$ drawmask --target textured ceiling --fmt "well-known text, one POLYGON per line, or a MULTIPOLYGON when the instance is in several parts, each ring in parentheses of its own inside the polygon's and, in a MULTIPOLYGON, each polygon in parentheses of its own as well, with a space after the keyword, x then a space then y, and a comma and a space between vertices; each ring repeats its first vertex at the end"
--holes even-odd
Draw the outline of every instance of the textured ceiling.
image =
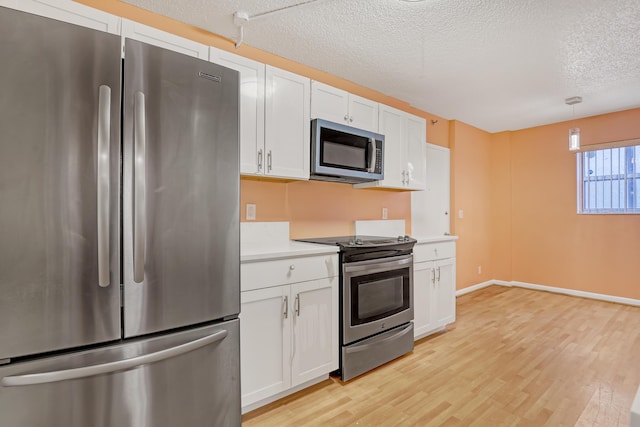
MULTIPOLYGON (((490 132, 513 130, 598 114, 640 107, 640 0, 429 0, 414 2, 395 0, 320 0, 249 21, 244 28, 244 43, 346 79, 407 102, 420 109, 450 119, 456 119, 490 132), (583 103, 572 108, 564 104, 564 98, 582 95, 583 103)), ((242 10, 253 16, 307 1, 303 0, 125 0, 129 3, 233 39, 238 38, 238 28, 233 25, 233 13, 242 10)))

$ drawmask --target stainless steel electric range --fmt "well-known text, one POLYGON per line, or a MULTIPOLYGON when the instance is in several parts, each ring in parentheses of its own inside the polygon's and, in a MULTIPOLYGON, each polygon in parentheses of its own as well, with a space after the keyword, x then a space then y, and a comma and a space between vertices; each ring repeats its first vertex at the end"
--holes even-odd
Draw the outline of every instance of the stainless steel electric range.
POLYGON ((390 237, 357 235, 320 238, 306 238, 299 241, 321 244, 336 245, 340 247, 340 366, 339 373, 342 380, 346 381, 411 351, 413 347, 413 247, 417 241, 408 236, 390 237))

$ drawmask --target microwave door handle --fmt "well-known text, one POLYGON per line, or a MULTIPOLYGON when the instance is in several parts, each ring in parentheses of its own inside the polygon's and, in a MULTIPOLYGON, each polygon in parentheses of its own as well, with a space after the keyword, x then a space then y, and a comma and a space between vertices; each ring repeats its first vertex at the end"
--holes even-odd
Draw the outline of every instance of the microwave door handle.
POLYGON ((371 173, 375 172, 377 157, 377 153, 375 141, 375 138, 370 138, 370 142, 369 143, 371 147, 371 149, 369 155, 369 165, 368 172, 371 173))

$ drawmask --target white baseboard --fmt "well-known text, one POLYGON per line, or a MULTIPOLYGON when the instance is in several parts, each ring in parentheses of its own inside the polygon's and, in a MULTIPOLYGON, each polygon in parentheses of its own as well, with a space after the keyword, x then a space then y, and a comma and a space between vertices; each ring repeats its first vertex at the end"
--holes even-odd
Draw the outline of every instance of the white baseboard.
POLYGON ((635 306, 640 306, 640 300, 603 294, 589 292, 569 289, 549 286, 527 283, 525 282, 511 281, 512 286, 536 290, 539 290, 568 295, 609 302, 618 303, 635 306))
MULTIPOLYGON (((490 280, 485 282, 484 282, 461 289, 456 291, 456 297, 482 289, 495 284, 499 284, 502 285, 502 283, 496 283, 499 281, 494 280, 490 280)), ((511 286, 507 284, 503 286, 511 286)), ((503 282, 506 283, 510 283, 508 282, 503 282)))
POLYGON ((546 291, 561 294, 580 297, 602 301, 618 303, 635 306, 640 306, 640 300, 603 294, 589 292, 549 286, 516 281, 489 280, 466 288, 461 289, 456 291, 456 296, 460 296, 492 285, 497 285, 511 287, 517 287, 535 290, 546 291))

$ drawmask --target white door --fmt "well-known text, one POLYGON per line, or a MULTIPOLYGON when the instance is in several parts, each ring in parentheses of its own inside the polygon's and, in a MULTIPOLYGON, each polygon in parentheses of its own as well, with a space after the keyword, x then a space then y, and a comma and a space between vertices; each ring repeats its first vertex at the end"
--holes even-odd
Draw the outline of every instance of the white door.
POLYGON ((369 131, 378 133, 379 129, 379 104, 368 99, 351 94, 349 97, 349 126, 369 131))
POLYGON ((275 177, 305 179, 309 179, 310 156, 310 79, 267 65, 266 70, 265 143, 266 174, 275 177))
POLYGON ((264 149, 264 109, 265 65, 247 58, 211 47, 210 56, 211 61, 240 72, 240 173, 246 175, 264 175, 265 156, 264 149))
POLYGON ((292 386, 300 384, 338 368, 337 367, 338 345, 337 326, 338 315, 337 310, 337 277, 293 284, 291 288, 293 332, 292 337, 292 386))
POLYGON ((348 116, 349 98, 349 94, 342 90, 336 88, 316 81, 311 81, 311 119, 318 118, 341 124, 348 124, 349 114, 348 116))
POLYGON ((430 225, 432 232, 430 235, 444 235, 450 233, 450 151, 446 148, 427 144, 426 156, 427 162, 427 190, 425 203, 423 208, 424 210, 425 222, 430 225))
POLYGON ((242 403, 243 407, 289 388, 291 383, 290 371, 291 327, 290 319, 292 315, 289 302, 289 285, 244 292, 241 293, 240 335, 241 381, 242 403))
POLYGON ((409 115, 407 121, 407 150, 405 154, 405 167, 407 171, 408 188, 415 190, 424 190, 426 186, 426 120, 420 117, 409 115))
POLYGON ((434 313, 434 323, 436 327, 444 326, 455 321, 455 286, 455 258, 450 258, 439 260, 435 262, 436 270, 436 291, 433 300, 435 304, 434 313))

